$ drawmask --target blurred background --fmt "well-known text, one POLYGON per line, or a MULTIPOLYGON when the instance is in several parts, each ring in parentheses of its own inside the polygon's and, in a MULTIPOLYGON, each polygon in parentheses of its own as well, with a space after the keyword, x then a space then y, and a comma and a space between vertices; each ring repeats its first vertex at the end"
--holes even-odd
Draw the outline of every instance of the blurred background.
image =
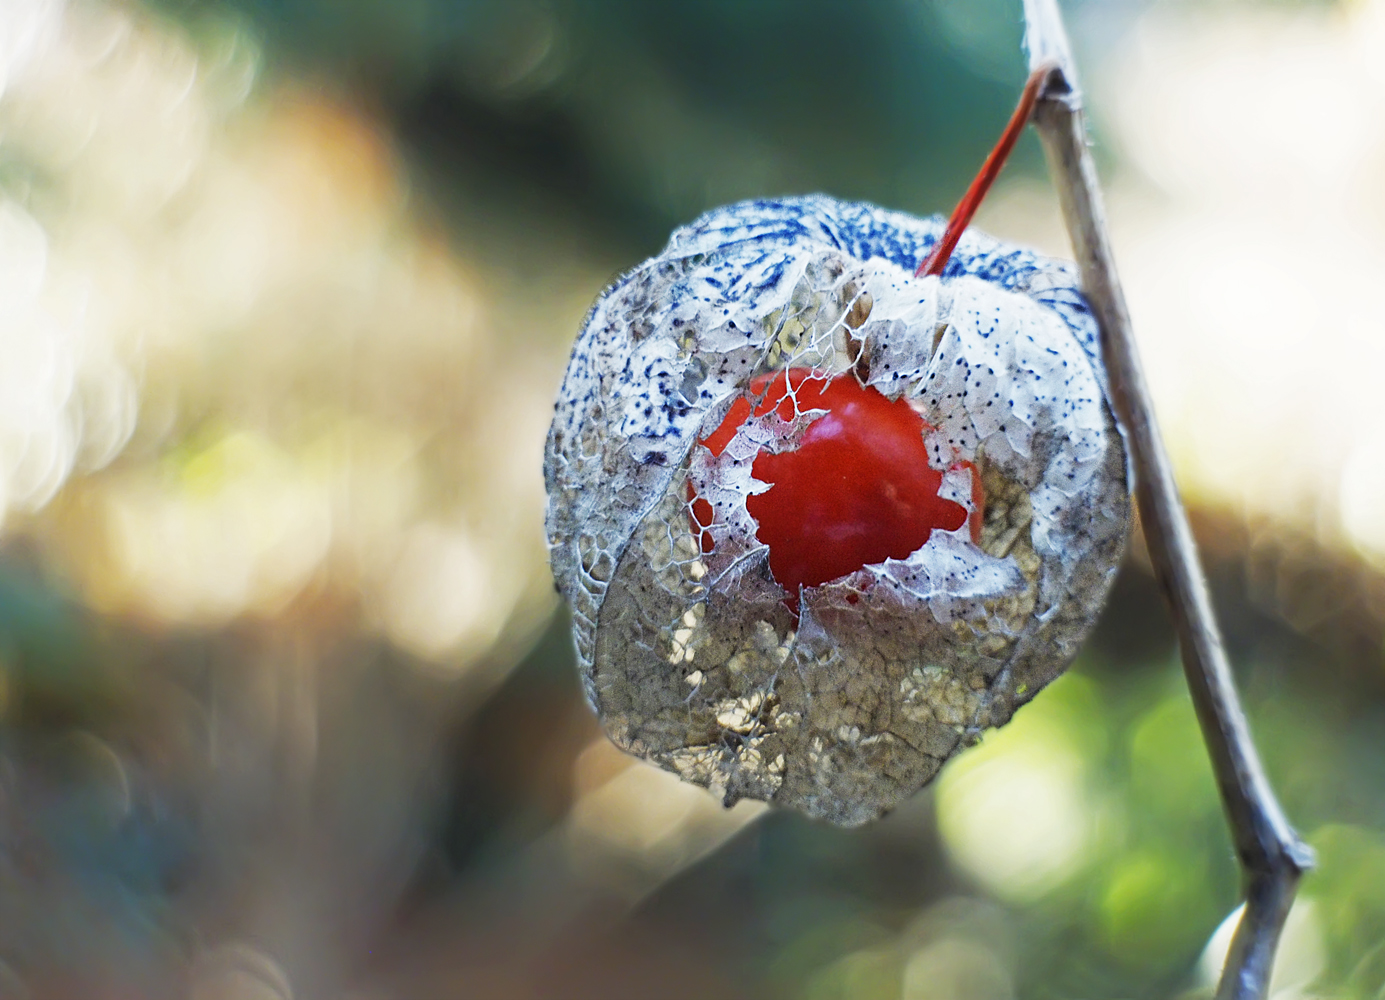
MULTIPOLYGON (((599 289, 703 209, 747 196, 820 190, 924 214, 950 210, 1008 116, 1024 77, 1019 0, 38 0, 0 2, 0 905, 0 998, 804 998, 810 1000, 1207 997, 1233 922, 1239 879, 1158 593, 1136 540, 1098 632, 1073 670, 892 817, 844 832, 746 802, 733 809, 612 749, 581 700, 542 541, 541 445, 573 335, 599 289)), ((1118 253, 1158 406, 1199 533, 1255 732, 1286 809, 1321 857, 1290 918, 1273 991, 1277 997, 1385 997, 1385 311, 1385 0, 1075 0, 1066 6, 1087 86, 1118 253)), ((1032 135, 983 210, 982 229, 1057 254, 1069 252, 1032 135)))

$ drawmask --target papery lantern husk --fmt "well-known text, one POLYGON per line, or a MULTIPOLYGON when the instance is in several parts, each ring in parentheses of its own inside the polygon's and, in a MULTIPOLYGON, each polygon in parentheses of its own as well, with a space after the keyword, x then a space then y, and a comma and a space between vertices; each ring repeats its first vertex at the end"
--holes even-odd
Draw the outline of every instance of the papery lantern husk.
POLYGON ((547 527, 555 578, 571 606, 583 689, 615 744, 726 797, 763 799, 850 827, 880 816, 928 782, 947 759, 1011 716, 1070 663, 1104 603, 1131 523, 1130 485, 1124 444, 1108 402, 1094 324, 1071 267, 968 231, 942 277, 914 278, 914 269, 942 232, 943 222, 814 196, 728 205, 675 232, 666 250, 615 281, 590 311, 565 376, 546 450, 547 527), (759 375, 786 368, 853 374, 891 399, 906 397, 931 428, 925 440, 931 465, 944 473, 940 495, 973 510, 972 474, 982 478, 985 511, 978 545, 969 528, 934 530, 920 549, 801 592, 797 616, 771 572, 745 498, 768 487, 752 478, 751 464, 759 452, 792 450, 819 410, 785 422, 773 412, 747 419, 719 457, 700 444, 759 375), (704 553, 689 514, 693 495, 715 509, 715 548, 704 553))

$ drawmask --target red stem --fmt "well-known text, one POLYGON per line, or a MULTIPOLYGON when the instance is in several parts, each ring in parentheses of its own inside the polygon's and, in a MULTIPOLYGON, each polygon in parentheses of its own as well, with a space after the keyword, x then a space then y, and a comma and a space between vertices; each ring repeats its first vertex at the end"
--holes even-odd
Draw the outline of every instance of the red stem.
POLYGON ((1031 73, 1022 92, 1019 102, 1003 133, 952 214, 942 237, 918 268, 915 276, 940 275, 948 262, 962 234, 970 223, 985 196, 1003 167, 1031 116, 1041 83, 1053 70, 1053 65, 1045 64, 1031 73))

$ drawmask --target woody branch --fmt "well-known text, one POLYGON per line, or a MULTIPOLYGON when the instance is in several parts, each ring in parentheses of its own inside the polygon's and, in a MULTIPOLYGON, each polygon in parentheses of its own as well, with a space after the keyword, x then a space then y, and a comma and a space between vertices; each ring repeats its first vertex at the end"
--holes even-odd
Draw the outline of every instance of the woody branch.
POLYGON ((1243 713, 1186 516, 1155 418, 1115 265, 1071 55, 1056 0, 1025 0, 1026 40, 1032 71, 1048 68, 1035 105, 1034 118, 1052 174, 1086 294, 1097 320, 1115 408, 1127 434, 1136 475, 1136 497, 1153 569, 1175 622, 1185 673, 1242 870, 1246 905, 1230 947, 1216 995, 1217 1000, 1259 1000, 1266 995, 1278 941, 1301 875, 1313 865, 1313 855, 1286 820, 1265 775, 1243 713))

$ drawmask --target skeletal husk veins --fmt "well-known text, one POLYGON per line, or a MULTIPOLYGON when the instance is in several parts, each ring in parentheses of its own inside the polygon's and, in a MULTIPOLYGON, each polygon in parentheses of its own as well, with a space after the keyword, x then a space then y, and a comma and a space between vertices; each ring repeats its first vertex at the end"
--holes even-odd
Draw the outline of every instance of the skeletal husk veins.
POLYGON ((550 498, 548 526, 556 579, 571 605, 585 691, 615 743, 726 797, 763 799, 849 826, 877 817, 929 781, 947 759, 1009 716, 1067 666, 1100 608, 1128 528, 1129 499, 1124 450, 1104 395, 1099 366, 1064 316, 1027 294, 974 277, 922 278, 884 257, 858 258, 827 242, 796 237, 731 240, 705 221, 675 235, 666 253, 625 276, 596 304, 574 352, 545 456, 550 498), (796 614, 772 574, 745 499, 770 488, 751 474, 756 455, 793 450, 820 411, 750 415, 718 455, 698 442, 716 429, 756 376, 786 368, 854 378, 914 407, 926 422, 929 463, 943 474, 939 495, 968 509, 985 495, 979 544, 969 527, 933 531, 918 550, 801 591, 796 614), (707 551, 689 511, 692 497, 712 505, 714 545, 707 551))

